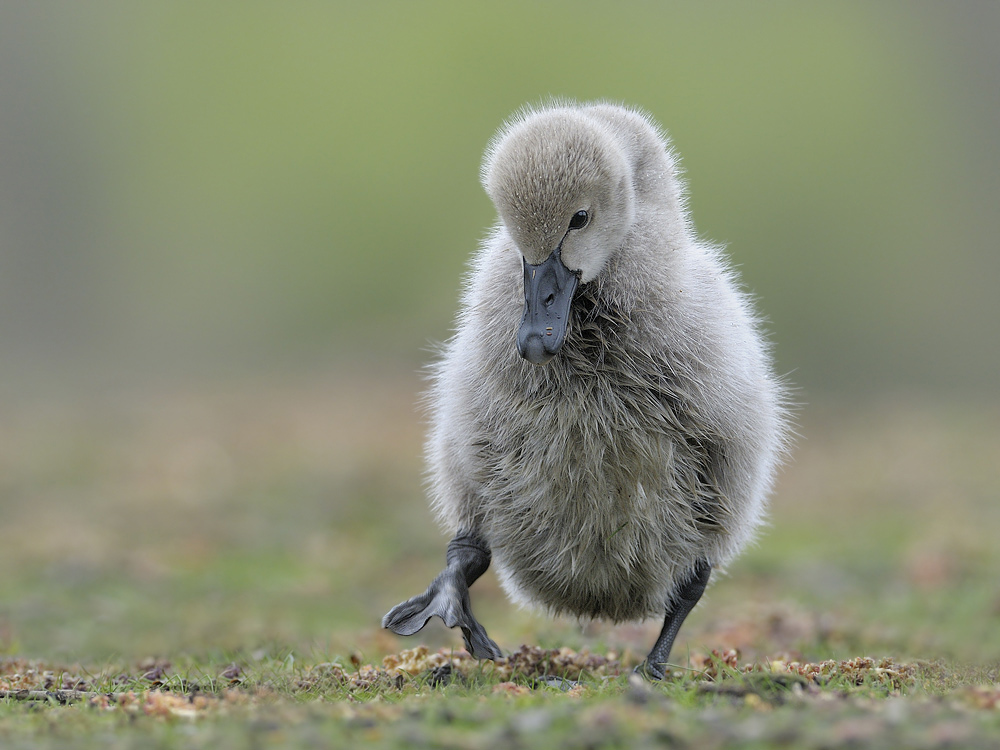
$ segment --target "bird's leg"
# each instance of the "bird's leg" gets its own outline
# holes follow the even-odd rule
[[[452,539],[447,548],[446,567],[432,582],[425,592],[396,606],[383,618],[382,625],[400,635],[413,635],[424,627],[432,616],[439,616],[448,627],[460,626],[466,647],[473,656],[479,659],[496,659],[502,656],[500,649],[488,636],[485,630],[472,614],[469,588],[487,569],[491,560],[491,552],[485,541],[475,532],[461,532]]]
[[[668,603],[663,627],[655,644],[643,664],[636,670],[651,678],[661,680],[665,677],[664,667],[668,661],[675,638],[687,616],[695,606],[705,591],[712,569],[707,560],[702,559],[696,565],[691,577],[680,588]]]

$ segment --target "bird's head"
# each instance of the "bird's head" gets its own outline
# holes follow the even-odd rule
[[[529,113],[500,131],[487,153],[482,172],[483,185],[497,208],[500,219],[523,256],[525,308],[517,339],[518,352],[527,360],[541,366],[558,352],[566,338],[573,295],[578,285],[594,280],[621,246],[634,218],[634,194],[631,168],[622,149],[607,125],[576,110],[558,109]]]

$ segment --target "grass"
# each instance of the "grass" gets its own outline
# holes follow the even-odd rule
[[[657,623],[611,626],[550,619],[511,608],[490,573],[472,589],[478,615],[501,646],[518,655],[515,667],[477,664],[461,657],[459,636],[434,622],[414,639],[398,639],[377,627],[384,610],[423,587],[441,566],[445,541],[434,527],[421,490],[420,425],[414,407],[416,379],[338,376],[321,380],[200,387],[189,391],[119,393],[113,397],[8,403],[0,417],[0,691],[0,745],[6,747],[288,747],[325,746],[546,747],[686,746],[699,747],[991,747],[1000,739],[1000,602],[995,583],[1000,508],[996,500],[1000,432],[996,405],[964,407],[901,401],[804,411],[801,442],[773,500],[770,527],[710,590],[679,635],[672,678],[655,686],[629,676],[654,639]]]
[[[114,692],[69,705],[9,701],[0,707],[0,725],[5,747],[57,747],[69,739],[113,740],[113,746],[210,747],[353,745],[361,742],[374,747],[428,746],[441,747],[606,747],[654,745],[713,747],[830,746],[875,747],[991,746],[1000,730],[1000,690],[944,686],[939,668],[858,663],[834,665],[816,680],[776,670],[744,672],[723,658],[709,659],[703,672],[681,672],[659,686],[611,669],[571,674],[578,680],[569,690],[557,681],[550,684],[531,676],[524,659],[514,675],[456,658],[464,666],[447,679],[421,672],[415,675],[376,673],[366,666],[299,663],[291,658],[264,657],[250,659],[245,669],[205,672],[192,663],[172,671],[172,676],[89,677],[95,690]],[[431,654],[432,659],[449,660],[449,654]]]

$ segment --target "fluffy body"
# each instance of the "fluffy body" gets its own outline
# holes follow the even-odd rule
[[[665,135],[643,113],[608,104],[558,106],[524,112],[498,133],[483,164],[483,184],[497,206],[500,219],[473,260],[454,333],[433,373],[428,399],[431,423],[427,451],[433,508],[446,530],[478,534],[489,546],[502,585],[513,600],[559,613],[621,621],[659,616],[701,559],[717,569],[732,559],[757,530],[787,435],[782,384],[774,375],[760,325],[720,249],[698,239],[687,215],[678,164]],[[564,346],[551,362],[537,367],[520,358],[514,344],[524,307],[522,258],[536,264],[561,243],[563,261],[580,276]],[[567,233],[565,222],[580,207],[591,211],[590,227]]]

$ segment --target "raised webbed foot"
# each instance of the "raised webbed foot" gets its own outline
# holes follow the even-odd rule
[[[396,606],[383,618],[382,625],[400,635],[408,636],[419,632],[434,615],[440,617],[448,628],[461,627],[466,647],[475,658],[494,660],[503,656],[497,645],[487,634],[483,627],[472,615],[468,586],[462,573],[450,567],[438,575],[423,594],[414,597]]]

